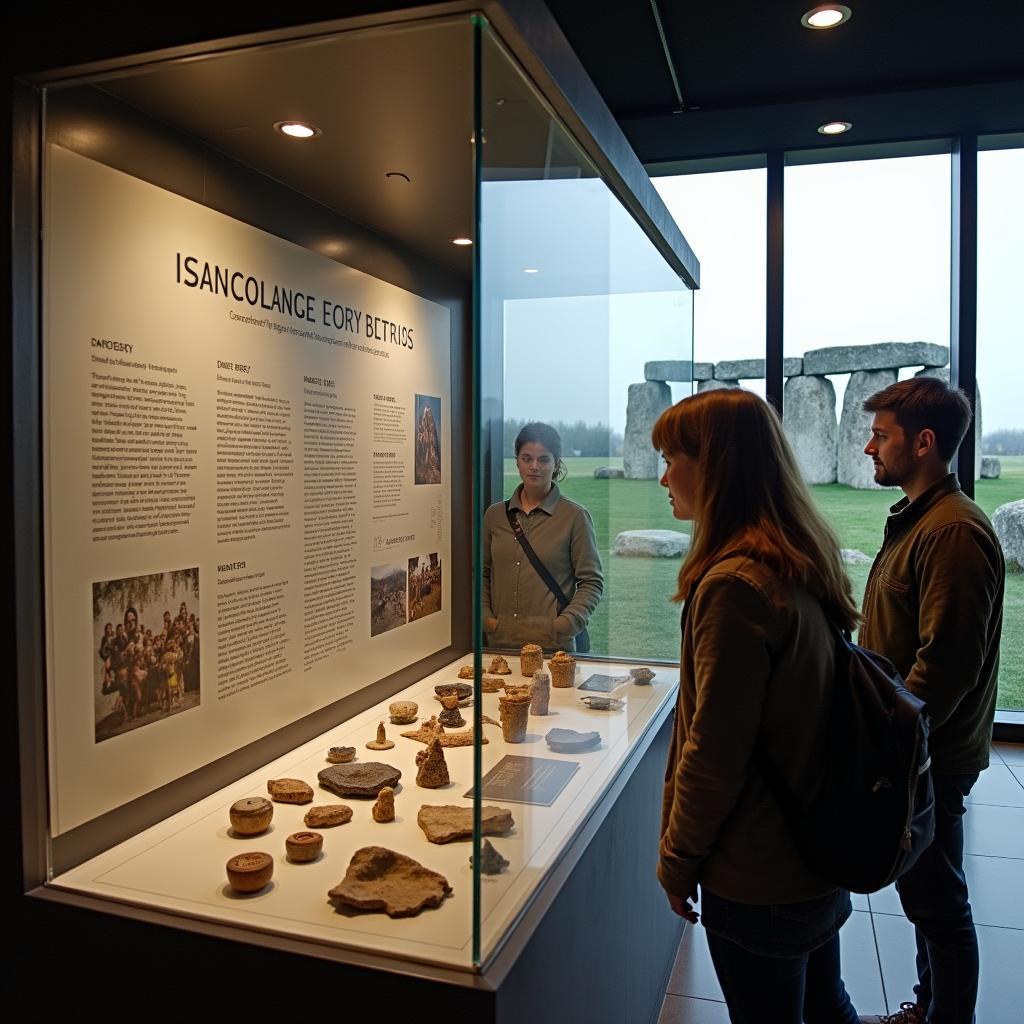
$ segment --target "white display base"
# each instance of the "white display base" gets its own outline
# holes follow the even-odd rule
[[[472,877],[470,840],[441,845],[429,843],[415,820],[421,804],[471,805],[473,747],[445,749],[451,783],[433,791],[416,787],[415,755],[425,745],[398,735],[419,725],[391,726],[386,705],[396,699],[417,701],[421,722],[442,709],[434,694],[435,684],[456,681],[459,665],[471,663],[469,655],[140,834],[52,880],[51,885],[120,902],[389,956],[472,970]],[[612,694],[627,705],[620,711],[593,711],[580,702],[581,690],[552,688],[548,717],[531,716],[525,743],[505,744],[500,727],[484,725],[483,775],[507,754],[576,761],[580,767],[551,807],[506,803],[516,822],[512,833],[491,838],[510,865],[501,875],[481,877],[481,962],[486,963],[613,781],[629,755],[676,692],[678,671],[660,666],[652,685],[625,684]],[[411,857],[446,877],[455,892],[440,907],[410,918],[392,920],[384,914],[334,909],[326,893],[344,877],[352,852],[367,845],[381,845]],[[311,805],[275,804],[271,830],[257,837],[236,837],[229,828],[228,807],[241,797],[267,796],[266,781],[275,778],[301,778],[315,788],[314,804],[345,803],[355,811],[348,825],[319,830],[324,837],[324,852],[316,863],[292,864],[284,855],[284,837],[306,828],[302,818]],[[317,786],[317,773],[325,766],[329,746],[356,746],[356,761],[382,761],[402,769],[394,823],[378,824],[371,817],[372,800],[339,797]],[[260,850],[274,855],[274,880],[260,893],[240,897],[227,886],[224,864],[237,853]],[[543,736],[553,727],[601,732],[601,748],[579,754],[557,754],[548,749]],[[577,685],[593,673],[628,675],[629,665],[587,660],[577,672]],[[379,752],[365,749],[382,718],[395,748]],[[481,694],[484,714],[498,720],[498,694]],[[514,682],[524,682],[516,657],[508,657]],[[465,708],[462,714],[470,724],[473,708]]]

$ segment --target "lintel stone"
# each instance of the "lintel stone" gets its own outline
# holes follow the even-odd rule
[[[685,382],[711,379],[713,375],[713,364],[706,362],[693,362],[686,360],[662,360],[646,362],[644,368],[645,381]]]
[[[947,346],[919,341],[915,342],[886,342],[868,345],[840,346],[807,351],[804,356],[804,373],[811,375],[850,373],[864,371],[897,370],[903,367],[943,367],[949,362],[949,350]]]

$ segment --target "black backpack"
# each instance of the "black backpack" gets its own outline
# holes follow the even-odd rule
[[[929,722],[924,702],[910,692],[895,667],[881,655],[858,646],[836,628],[836,665],[834,695],[827,725],[826,758],[821,784],[809,804],[797,802],[778,769],[762,750],[755,754],[755,763],[785,814],[788,826],[806,866],[820,878],[854,892],[871,893],[884,888],[909,870],[933,840],[935,823],[933,790],[928,749]]]

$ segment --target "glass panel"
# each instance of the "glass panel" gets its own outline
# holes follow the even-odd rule
[[[1024,298],[1019,285],[1022,267],[1020,240],[1024,233],[1024,206],[1019,187],[1024,178],[1024,149],[979,152],[978,163],[978,388],[985,405],[982,411],[981,479],[976,482],[976,502],[992,517],[1006,554],[1007,568],[998,699],[998,708],[1024,711],[1024,551],[1021,547],[1024,488],[1024,416],[1020,401],[1021,380],[1024,375],[1024,356],[1019,345],[1020,326],[1024,319]]]
[[[512,862],[500,885],[476,877],[481,890],[480,955],[484,959],[614,776],[633,743],[669,697],[676,670],[658,666],[654,685],[636,684],[629,675],[630,659],[679,659],[678,609],[669,603],[688,526],[672,519],[649,435],[655,417],[672,402],[672,383],[688,394],[692,379],[692,295],[492,36],[483,32],[480,88],[479,299],[483,425],[479,470],[487,491],[481,532],[486,673],[495,651],[507,652],[512,676],[492,677],[485,687],[532,683],[531,650],[549,675],[549,717],[538,713],[548,681],[534,681],[534,697],[484,693],[478,705],[494,718],[505,717],[504,740],[482,747],[483,799],[515,808],[516,834],[493,845]],[[503,500],[569,601],[565,615],[515,538]],[[553,727],[594,733],[595,750],[569,755],[548,735]],[[535,420],[555,428],[557,438],[542,430],[529,432],[516,460],[515,441],[524,425]],[[561,499],[549,487],[558,445],[567,476],[557,483]],[[655,540],[621,534],[651,529],[673,531]],[[579,652],[577,630],[587,624],[591,653]],[[644,548],[669,557],[631,557],[630,543]],[[615,701],[608,710],[594,710],[582,698]],[[521,717],[522,735],[513,735],[511,723]]]
[[[784,354],[785,358],[784,425],[814,495],[838,532],[859,603],[872,559],[880,545],[887,510],[901,495],[874,485],[871,461],[862,453],[871,416],[861,411],[862,400],[894,381],[921,372],[948,374],[949,342],[950,161],[947,155],[787,167],[785,174],[785,235]]]

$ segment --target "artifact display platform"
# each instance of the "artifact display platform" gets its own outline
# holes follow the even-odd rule
[[[427,791],[413,784],[423,743],[400,737],[386,755],[403,779],[393,787],[394,820],[377,820],[369,799],[351,801],[351,820],[322,834],[322,851],[314,861],[299,864],[285,840],[308,829],[309,805],[274,803],[272,821],[260,835],[245,835],[232,826],[231,810],[241,801],[265,799],[269,780],[298,780],[314,788],[316,805],[338,803],[335,795],[316,782],[329,766],[329,751],[342,745],[362,748],[387,710],[387,703],[374,707],[112,849],[53,879],[52,886],[143,907],[376,953],[472,970],[472,843],[468,838],[441,844],[429,842],[417,819],[423,805],[448,805],[472,811],[473,761],[473,747],[447,747],[444,752],[451,782]],[[570,776],[550,806],[513,804],[511,829],[489,835],[493,848],[510,865],[500,873],[481,878],[482,924],[481,962],[485,965],[598,804],[641,739],[660,727],[673,702],[679,675],[672,669],[659,669],[654,685],[629,684],[618,690],[626,712],[612,715],[585,707],[574,689],[553,689],[548,716],[530,719],[522,742],[506,743],[500,726],[485,723],[482,772],[485,776],[510,754],[564,761]],[[385,905],[334,899],[358,850],[381,846],[446,880],[452,894],[426,903],[417,917],[391,917]],[[270,854],[273,874],[255,891],[245,891],[225,880],[225,863],[241,855]],[[456,683],[468,656],[421,680],[393,697],[430,707],[436,686]],[[600,747],[573,755],[551,751],[544,737],[555,726],[600,735]],[[474,693],[488,718],[498,719],[499,694]],[[628,673],[628,665],[594,661],[587,666],[618,677]],[[371,759],[360,751],[350,769]],[[485,790],[486,803],[502,804]]]

